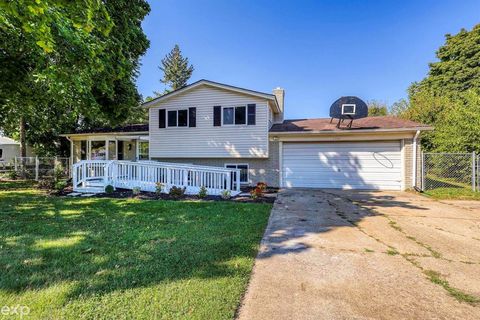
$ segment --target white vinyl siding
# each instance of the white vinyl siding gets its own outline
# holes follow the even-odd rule
[[[305,187],[324,188],[359,189],[402,190],[402,162],[400,141],[387,141],[383,142],[345,142],[323,143],[283,143],[283,183],[285,187]]]
[[[157,158],[264,158],[268,157],[268,108],[267,101],[260,98],[220,89],[205,86],[201,86],[162,102],[150,108],[150,147],[150,158]],[[213,106],[231,107],[244,106],[249,104],[256,104],[256,125],[231,125],[213,126]],[[196,127],[175,127],[159,128],[158,118],[160,109],[166,109],[168,116],[168,111],[182,109],[196,106]]]

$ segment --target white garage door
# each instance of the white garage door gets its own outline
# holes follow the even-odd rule
[[[324,143],[283,143],[283,183],[285,187],[339,188],[344,189],[366,189],[401,190],[402,170],[400,141],[387,141],[383,142],[346,142]]]

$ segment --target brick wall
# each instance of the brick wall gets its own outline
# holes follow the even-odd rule
[[[421,147],[419,141],[417,141],[417,154],[416,169],[417,167],[416,175],[416,179],[415,184],[412,178],[413,172],[413,139],[404,139],[404,164],[405,168],[404,173],[405,188],[408,189],[414,186],[421,187]]]

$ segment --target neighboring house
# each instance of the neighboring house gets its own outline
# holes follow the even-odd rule
[[[13,162],[15,157],[19,157],[20,155],[20,143],[19,143],[12,139],[4,136],[0,136],[0,163],[6,163]]]
[[[271,186],[403,190],[413,186],[418,174],[414,160],[419,151],[417,139],[421,130],[431,130],[429,126],[393,117],[371,117],[355,120],[351,129],[340,129],[328,119],[284,120],[284,90],[279,88],[273,90],[272,94],[259,92],[205,80],[201,80],[178,90],[174,91],[144,104],[149,110],[149,124],[136,125],[114,128],[106,128],[64,135],[71,141],[73,163],[85,159],[152,160],[234,168],[241,169],[241,182],[250,185],[262,181]]]

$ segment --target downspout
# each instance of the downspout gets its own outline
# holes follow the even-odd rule
[[[418,185],[416,184],[417,172],[417,143],[418,137],[420,134],[420,130],[417,130],[415,135],[413,139],[413,160],[412,164],[413,168],[412,173],[412,183],[414,188]]]

